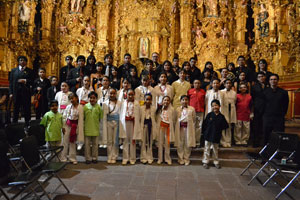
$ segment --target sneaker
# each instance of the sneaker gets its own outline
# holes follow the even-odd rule
[[[178,161],[178,162],[180,165],[184,165],[185,164],[184,161],[180,160],[182,161]]]
[[[167,162],[168,165],[172,165],[172,162],[170,161]]]
[[[78,144],[77,146],[77,150],[81,150],[83,146],[83,144]]]
[[[122,164],[122,165],[126,165],[128,161],[124,161],[123,159]]]
[[[107,145],[103,145],[103,148],[107,148]]]
[[[79,163],[77,161],[73,161],[72,164],[77,165]]]
[[[131,166],[132,165],[135,165],[135,161],[130,161]]]
[[[190,161],[185,161],[184,165],[185,163],[185,166],[188,166],[190,163]]]
[[[116,160],[111,160],[111,164],[115,164],[116,162]]]
[[[204,163],[203,166],[205,169],[209,169],[209,168],[208,164]]]
[[[147,164],[151,164],[150,165],[154,162],[151,160],[147,162],[149,163]]]
[[[147,162],[147,160],[141,160],[141,163],[146,164]]]
[[[162,163],[159,159],[157,162],[158,166],[159,165]]]
[[[218,170],[219,169],[221,168],[220,164],[215,164],[215,166]]]
[[[107,160],[107,163],[110,164],[111,164],[111,160]]]
[[[61,159],[61,162],[67,162],[67,159]]]

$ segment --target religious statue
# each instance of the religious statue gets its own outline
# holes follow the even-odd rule
[[[25,0],[24,2],[20,4],[19,9],[19,15],[18,28],[18,32],[20,33],[24,33],[28,32],[28,27],[31,14],[31,4],[30,0]]]
[[[218,17],[218,0],[205,0],[204,2],[206,14],[206,17]]]
[[[261,4],[260,7],[260,11],[258,15],[257,24],[256,24],[258,27],[259,32],[260,30],[260,36],[263,37],[267,37],[269,33],[269,22],[268,24],[267,20],[269,16],[269,13],[267,12],[265,4]]]
[[[71,12],[78,13],[82,12],[81,11],[82,6],[83,8],[84,1],[85,0],[71,0]]]
[[[203,34],[202,29],[198,24],[197,27],[191,32],[193,32],[197,35],[195,36],[200,39],[202,35],[203,38]]]
[[[149,39],[147,38],[140,38],[139,58],[148,58],[149,56]]]
[[[29,0],[25,0],[25,2],[20,4],[19,9],[19,17],[22,22],[29,22],[31,11],[30,2]]]

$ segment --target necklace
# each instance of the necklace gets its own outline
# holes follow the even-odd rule
[[[115,103],[113,108],[114,109],[110,110],[110,99],[109,101],[109,105],[108,103],[109,110],[109,114],[110,114],[115,110],[116,106],[117,103]]]

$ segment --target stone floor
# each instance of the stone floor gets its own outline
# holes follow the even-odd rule
[[[204,169],[201,165],[201,161],[196,160],[189,166],[180,166],[174,163],[172,166],[155,164],[151,165],[146,165],[140,164],[123,166],[119,163],[111,165],[101,162],[94,164],[87,165],[83,163],[76,165],[69,164],[66,168],[60,175],[72,193],[64,196],[65,191],[61,188],[57,191],[58,195],[55,196],[54,200],[103,200],[152,200],[156,199],[165,200],[235,200],[265,200],[274,199],[276,195],[280,190],[278,186],[272,183],[264,188],[255,180],[249,187],[247,184],[250,179],[249,173],[240,177],[241,171],[246,162],[239,161],[231,162],[225,161],[221,162],[223,168],[217,169],[212,166],[208,169]],[[288,192],[296,199],[300,199],[300,189],[291,188]],[[47,190],[51,190],[56,185],[57,181],[55,180],[48,185]],[[284,194],[280,199],[290,199]],[[255,172],[255,168],[250,171]]]

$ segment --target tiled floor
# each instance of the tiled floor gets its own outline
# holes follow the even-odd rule
[[[180,166],[174,163],[172,166],[162,165],[146,165],[140,164],[123,166],[120,164],[109,165],[104,162],[87,165],[83,163],[76,165],[68,165],[66,169],[60,175],[71,191],[71,195],[56,195],[55,200],[86,200],[90,199],[95,200],[152,200],[156,199],[181,200],[265,200],[273,199],[279,191],[279,187],[273,183],[264,188],[255,180],[249,187],[247,184],[250,178],[248,174],[240,177],[241,167],[246,163],[232,162],[222,162],[223,167],[219,170],[211,166],[209,170],[203,168],[200,161],[195,161],[189,166]],[[300,189],[291,189],[290,192],[295,199],[300,199]],[[47,189],[50,190],[57,182],[53,180]],[[64,193],[64,189],[60,188],[57,193]],[[289,199],[285,194],[280,199]]]

